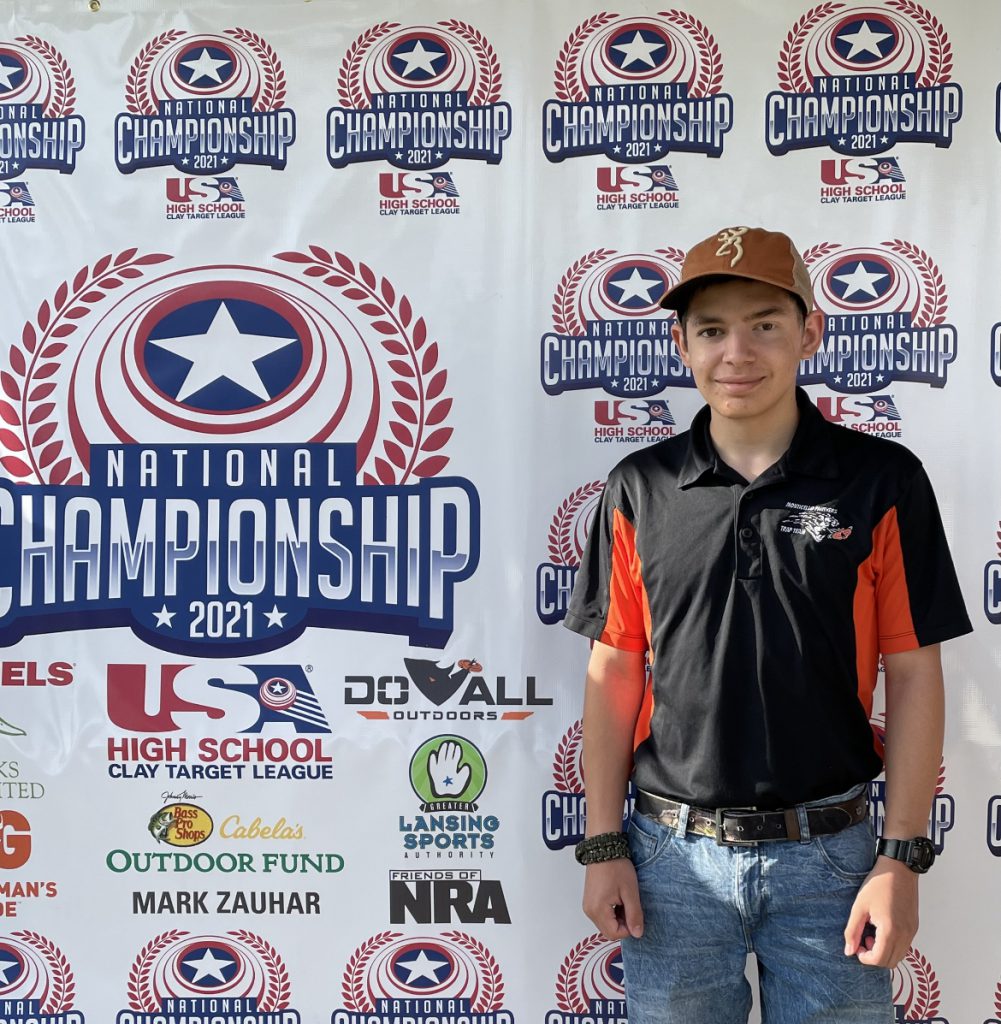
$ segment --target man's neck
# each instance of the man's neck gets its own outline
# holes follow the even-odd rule
[[[776,415],[760,420],[734,420],[713,415],[710,420],[709,432],[715,449],[724,462],[743,476],[748,482],[752,482],[781,458],[789,448],[799,421],[799,409],[794,400],[790,406],[775,410]]]

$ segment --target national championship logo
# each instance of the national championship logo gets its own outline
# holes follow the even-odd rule
[[[882,393],[895,382],[919,382],[938,389],[946,386],[948,366],[956,359],[957,336],[955,327],[947,322],[948,294],[940,270],[929,254],[908,240],[890,239],[875,247],[819,243],[804,253],[818,307],[826,314],[824,338],[816,354],[800,363],[799,384],[823,384],[841,394]]]
[[[576,261],[563,275],[553,300],[553,332],[543,335],[541,346],[541,379],[544,390],[551,396],[574,390],[600,389],[616,397],[643,398],[657,394],[667,387],[695,387],[691,374],[682,362],[671,338],[672,312],[659,307],[660,298],[679,281],[684,252],[674,247],[647,253],[622,254],[607,248],[593,250]]]
[[[940,21],[914,0],[889,0],[855,7],[842,2],[825,2],[810,9],[796,22],[783,43],[778,60],[778,89],[766,98],[766,144],[775,155],[806,148],[829,148],[848,157],[881,154],[901,142],[932,143],[940,148],[951,145],[954,126],[962,115],[962,89],[950,80],[953,63],[952,45]]]
[[[45,1024],[84,1024],[84,1014],[73,1008],[75,992],[74,975],[64,954],[51,940],[34,931],[17,931],[0,937],[0,1010],[5,1024],[32,1024],[44,1020]]]
[[[232,28],[219,35],[190,34],[178,29],[163,32],[142,47],[129,69],[125,91],[126,111],[117,115],[115,123],[115,161],[122,174],[154,166],[171,166],[181,173],[224,173],[240,163],[283,169],[296,134],[295,112],[285,107],[286,82],[284,69],[274,49],[259,35],[244,28]]]
[[[239,929],[218,935],[194,935],[182,930],[168,930],[145,945],[133,963],[128,980],[128,1008],[119,1011],[116,1024],[181,1024],[195,1016],[207,1016],[221,1024],[298,1024],[301,1018],[297,1010],[290,1008],[291,987],[284,961],[274,946],[253,932]]]
[[[514,1024],[513,1014],[504,1007],[504,982],[499,966],[489,949],[477,939],[461,931],[446,931],[433,937],[405,936],[400,932],[386,931],[377,934],[364,941],[354,952],[346,965],[342,987],[343,1007],[333,1010],[330,1024],[393,1024],[403,1015],[415,1024],[454,1024],[474,1020],[479,1024]]]
[[[947,1019],[938,1015],[941,1000],[939,983],[930,962],[916,948],[911,947],[907,954],[892,971],[892,985],[895,1020],[904,1024],[949,1024]]]
[[[604,483],[599,480],[582,485],[572,492],[559,506],[550,525],[548,540],[549,561],[538,565],[536,573],[536,609],[540,620],[548,625],[560,622],[565,617],[577,572],[580,565],[589,528],[598,507]]]
[[[17,179],[32,169],[50,169],[72,174],[76,167],[76,159],[85,142],[85,125],[83,119],[75,114],[76,90],[74,77],[63,55],[48,41],[34,35],[27,35],[10,42],[0,42],[0,180]],[[9,187],[7,207],[32,204],[15,202],[26,195],[15,197],[15,188],[20,185],[27,194],[26,183],[12,181]]]
[[[563,961],[556,979],[556,1008],[546,1013],[546,1024],[626,1024],[627,1019],[622,958],[620,943],[605,939],[601,934],[594,934],[576,944]]]
[[[1,465],[9,479],[0,482],[0,643],[11,644],[27,634],[128,624],[146,643],[190,655],[254,653],[286,644],[309,625],[401,633],[422,646],[442,647],[452,630],[454,583],[471,575],[478,561],[479,498],[468,480],[445,476],[451,403],[438,345],[408,299],[365,264],[312,245],[308,251],[277,253],[277,264],[157,268],[171,257],[129,249],[85,267],[41,304],[9,351],[7,366],[0,374]],[[271,442],[280,423],[288,443]]]

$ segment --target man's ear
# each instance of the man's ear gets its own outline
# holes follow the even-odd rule
[[[676,322],[671,329],[672,338],[677,349],[685,366],[690,368],[690,359],[683,327],[680,322]]]
[[[815,308],[804,320],[804,326],[802,348],[802,357],[807,358],[815,354],[819,348],[824,336],[824,326],[825,320],[824,313]]]

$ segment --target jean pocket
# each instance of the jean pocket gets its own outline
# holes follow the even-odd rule
[[[814,837],[813,840],[827,865],[839,878],[857,883],[861,883],[871,871],[876,859],[874,835],[870,821],[866,820],[834,834]]]
[[[668,829],[644,815],[633,813],[627,833],[631,859],[637,871],[651,864],[661,856],[669,844],[671,833]]]

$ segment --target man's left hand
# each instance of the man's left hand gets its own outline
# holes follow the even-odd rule
[[[846,956],[855,956],[866,965],[893,968],[907,953],[918,927],[918,875],[903,863],[880,856],[875,865],[858,892],[844,933]]]

